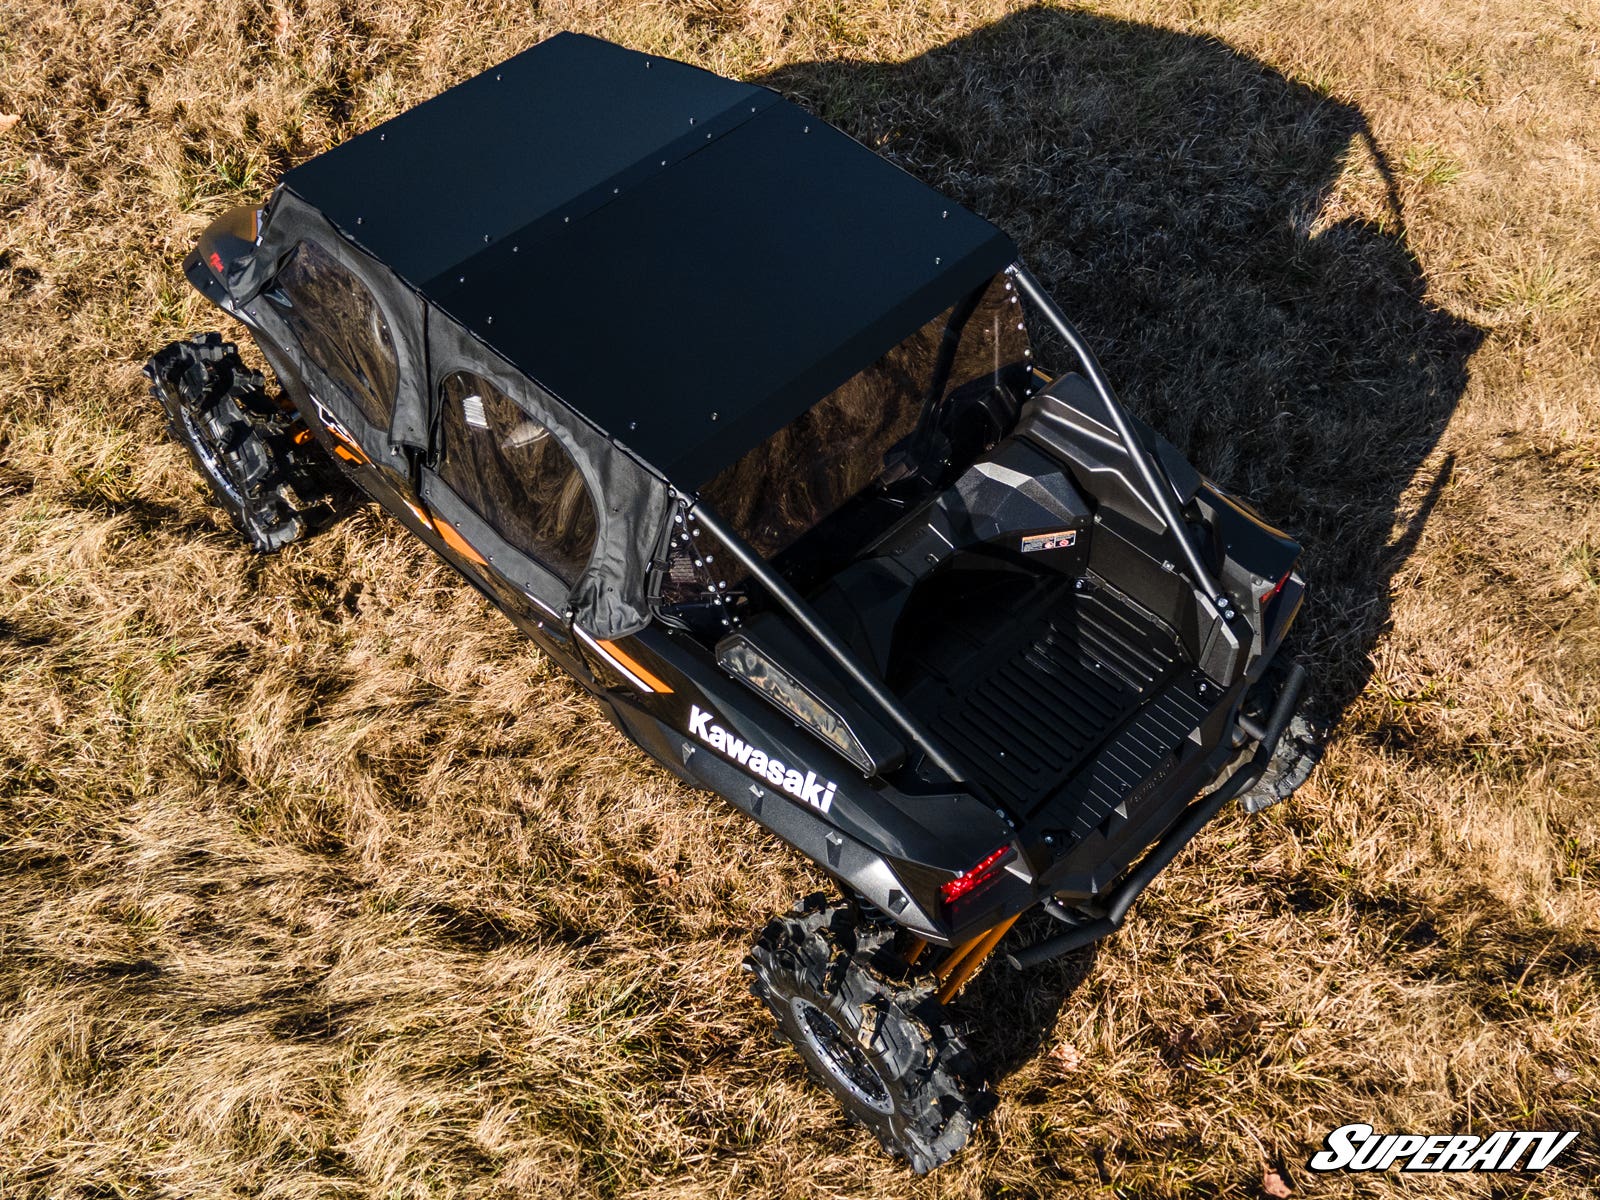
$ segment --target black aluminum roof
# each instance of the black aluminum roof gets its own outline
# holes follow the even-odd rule
[[[582,35],[563,33],[288,172],[283,185],[566,404],[682,486],[695,488],[1016,258],[1006,235],[776,93]]]

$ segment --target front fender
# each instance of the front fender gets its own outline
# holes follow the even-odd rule
[[[260,230],[261,210],[247,205],[233,208],[222,214],[207,227],[183,264],[185,276],[193,287],[214,304],[231,315],[239,316],[228,282],[230,273],[236,274],[236,266],[256,250]]]

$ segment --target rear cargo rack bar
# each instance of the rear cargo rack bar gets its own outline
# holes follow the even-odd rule
[[[1232,609],[1232,601],[1221,590],[1203,563],[1175,503],[1175,490],[1144,445],[1135,437],[1124,408],[1114,394],[1090,346],[1019,259],[1006,269],[1006,273],[1016,279],[1023,293],[1040,309],[1077,356],[1087,378],[1105,407],[1118,435],[1178,544],[1196,587],[1220,610]]]
[[[689,509],[689,514],[708,530],[773,597],[848,676],[869,695],[892,724],[899,728],[926,757],[956,784],[975,791],[974,786],[948,756],[936,740],[882,682],[860,664],[850,650],[826,625],[811,606],[739,535],[708,507],[697,500]]]

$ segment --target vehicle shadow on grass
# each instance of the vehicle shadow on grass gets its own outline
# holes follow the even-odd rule
[[[1468,362],[1483,332],[1430,303],[1418,261],[1408,247],[1392,169],[1358,108],[1209,39],[1083,13],[1039,8],[1023,11],[904,63],[837,62],[794,64],[755,81],[778,89],[1008,230],[1041,280],[1084,331],[1124,400],[1211,476],[1303,541],[1310,594],[1293,649],[1311,667],[1314,710],[1334,726],[1371,677],[1373,647],[1389,623],[1392,576],[1409,554],[1448,479],[1451,462],[1433,452],[1465,386]],[[1006,1028],[978,1032],[1002,1074],[1024,1061],[1085,969],[1083,955],[1016,980],[1002,967],[979,990],[1006,989]],[[1041,341],[1038,360],[1048,369],[1068,363],[1057,347]],[[1027,978],[1036,997],[1015,995]]]

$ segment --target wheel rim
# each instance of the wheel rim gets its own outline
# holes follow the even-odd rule
[[[207,476],[224,496],[243,512],[245,508],[245,501],[242,494],[229,477],[220,459],[210,451],[205,434],[185,406],[180,403],[174,406],[185,431],[185,440],[191,452]]]
[[[893,1113],[893,1103],[879,1073],[857,1044],[830,1015],[808,1000],[796,996],[790,1004],[802,1034],[817,1059],[839,1085],[855,1098],[875,1111],[885,1114]]]

